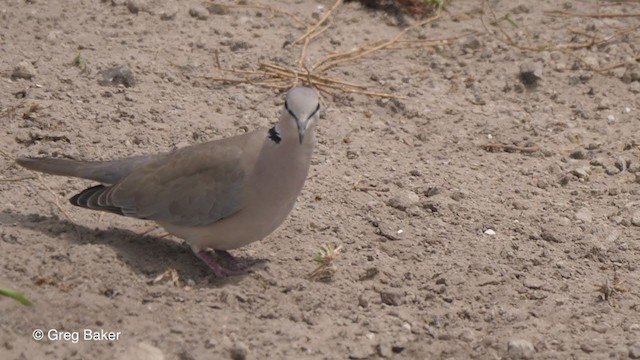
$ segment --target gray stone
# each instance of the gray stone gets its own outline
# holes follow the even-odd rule
[[[530,277],[526,277],[523,282],[524,286],[530,289],[540,289],[544,286],[544,282],[541,280],[536,278]]]
[[[632,216],[631,220],[631,224],[635,226],[639,226],[640,228],[640,211],[635,211]]]
[[[589,174],[591,170],[591,167],[589,166],[584,166],[573,170],[571,173],[577,177],[581,179],[585,179],[585,180],[589,178]]]
[[[230,351],[231,357],[234,360],[243,360],[247,359],[248,354],[249,350],[247,346],[247,345],[242,342],[236,342]]]
[[[535,86],[540,79],[542,79],[543,71],[543,62],[526,62],[520,65],[520,79],[524,85],[529,86]]]
[[[634,359],[640,359],[640,343],[635,343],[629,347],[628,354],[629,358]]]
[[[37,73],[35,68],[31,62],[27,61],[21,61],[15,66],[11,76],[12,79],[24,79],[29,80],[35,77]]]
[[[101,72],[102,79],[97,82],[103,86],[116,86],[123,85],[126,87],[133,87],[135,84],[135,79],[132,71],[126,64],[121,66],[116,66],[105,70]]]
[[[582,222],[587,224],[592,222],[593,217],[591,212],[588,208],[584,207],[582,207],[576,212],[575,216],[576,220],[578,220]]]
[[[127,7],[130,12],[134,14],[138,14],[141,10],[141,4],[139,0],[128,0],[127,3]]]
[[[389,291],[381,291],[380,294],[381,301],[386,305],[395,306],[401,305],[402,301],[402,295],[398,293]]]
[[[165,356],[161,350],[149,344],[144,342],[139,343],[134,345],[125,350],[117,359],[122,360],[164,360]]]
[[[406,211],[410,207],[417,205],[420,199],[418,195],[414,192],[409,190],[402,190],[398,192],[389,200],[387,204],[392,207],[402,211]]]
[[[526,359],[532,359],[535,352],[535,349],[532,343],[527,340],[521,339],[514,340],[510,340],[508,343],[508,347],[507,351],[509,359],[515,360]]]
[[[207,20],[209,16],[209,12],[204,6],[200,5],[195,5],[189,9],[189,15],[199,20]]]

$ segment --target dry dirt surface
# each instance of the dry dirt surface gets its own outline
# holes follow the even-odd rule
[[[0,297],[0,359],[613,359],[640,359],[640,68],[640,3],[636,1],[488,1],[455,0],[447,4],[440,18],[405,33],[404,42],[328,69],[323,75],[403,98],[385,98],[332,90],[323,93],[323,110],[310,176],[292,214],[280,229],[262,241],[235,251],[236,255],[270,260],[246,276],[217,279],[181,240],[167,237],[151,223],[72,207],[66,199],[93,183],[86,181],[31,173],[13,163],[17,156],[51,156],[98,160],[171,150],[177,147],[230,136],[274,123],[283,101],[283,91],[247,81],[217,81],[216,76],[243,80],[243,74],[217,70],[216,52],[221,66],[255,71],[263,62],[296,69],[304,42],[292,43],[331,8],[334,2],[289,0],[265,3],[287,13],[257,8],[253,3],[232,7],[187,1],[4,0],[0,6],[0,286],[20,290],[35,303],[30,307]],[[371,9],[350,1],[331,13],[327,29],[310,40],[301,69],[330,54],[392,37],[418,21],[387,8]],[[321,282],[307,277],[317,266],[313,259],[324,243],[343,247],[332,263],[334,276]],[[126,66],[134,74],[120,85],[105,80],[104,71],[115,66]],[[84,340],[84,330],[120,333],[117,339]],[[36,328],[44,331],[43,341],[31,338]]]

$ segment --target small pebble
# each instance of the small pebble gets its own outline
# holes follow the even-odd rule
[[[199,20],[207,20],[209,16],[209,11],[203,6],[201,5],[197,5],[190,8],[189,11],[190,16],[191,16]]]
[[[242,342],[236,342],[230,352],[231,358],[234,360],[245,360],[247,357],[248,353],[248,349],[247,345]]]
[[[588,158],[586,152],[580,149],[576,150],[569,154],[570,158],[580,160]]]
[[[544,282],[541,280],[536,278],[530,277],[526,277],[523,282],[523,284],[526,288],[537,290],[535,289],[540,289],[544,286]]]
[[[591,211],[587,208],[586,207],[582,207],[576,212],[575,216],[576,220],[578,220],[582,222],[587,224],[592,222],[592,218],[593,218]]]
[[[128,0],[127,5],[128,10],[132,13],[134,14],[138,14],[141,9],[141,5],[139,0]]]
[[[126,87],[131,87],[135,85],[135,81],[133,73],[129,67],[125,65],[120,66],[116,66],[105,70],[101,72],[103,78],[97,82],[103,86],[114,86],[123,85]]]
[[[402,297],[401,294],[395,292],[387,291],[380,291],[380,296],[382,303],[392,306],[397,306],[401,305],[402,301]]]
[[[168,21],[173,20],[175,19],[178,12],[176,9],[166,9],[160,12],[160,19],[164,21]]]
[[[543,73],[543,62],[526,62],[520,65],[520,79],[524,85],[529,86],[535,86],[542,77]]]
[[[526,359],[532,359],[535,352],[535,349],[533,345],[530,341],[522,339],[515,340],[510,340],[508,343],[508,347],[507,351],[509,359],[515,360]]]
[[[573,170],[571,173],[577,177],[581,179],[587,179],[589,178],[589,174],[591,170],[591,167],[589,166],[585,166]]]
[[[390,206],[399,210],[404,211],[413,206],[417,205],[420,200],[419,196],[415,192],[408,190],[400,190],[386,203]]]
[[[151,360],[161,360],[166,358],[163,352],[158,348],[145,342],[141,342],[128,347],[121,355],[118,359],[128,359]]]
[[[211,4],[207,9],[210,14],[219,15],[225,15],[229,13],[229,8],[218,4]]]
[[[495,236],[496,234],[495,230],[491,229],[488,229],[484,231],[484,234],[488,236]]]
[[[30,80],[36,76],[36,70],[32,63],[28,61],[21,61],[15,66],[11,76],[12,79],[23,79]]]
[[[636,343],[632,345],[629,348],[628,354],[629,358],[634,359],[640,359],[640,343]]]
[[[632,225],[640,227],[640,210],[634,212],[631,219],[631,223]]]

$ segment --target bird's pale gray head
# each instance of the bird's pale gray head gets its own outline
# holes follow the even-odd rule
[[[311,128],[319,117],[320,106],[319,97],[313,89],[306,87],[296,87],[288,91],[285,102],[285,115],[289,115],[295,122],[296,127],[300,144],[303,142],[306,131]]]

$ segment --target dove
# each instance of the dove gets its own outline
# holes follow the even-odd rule
[[[101,183],[84,190],[70,198],[71,204],[84,208],[108,212],[130,217],[155,221],[168,232],[186,241],[196,255],[208,265],[216,276],[221,277],[245,273],[250,266],[235,258],[228,251],[261,240],[279,227],[291,211],[306,180],[316,139],[314,132],[320,113],[320,101],[315,91],[308,87],[299,86],[288,90],[278,123],[270,128],[261,128],[236,136],[188,146],[166,153],[130,157],[107,161],[83,161],[59,158],[42,158],[20,157],[15,162],[25,168],[49,174],[76,177]]]

